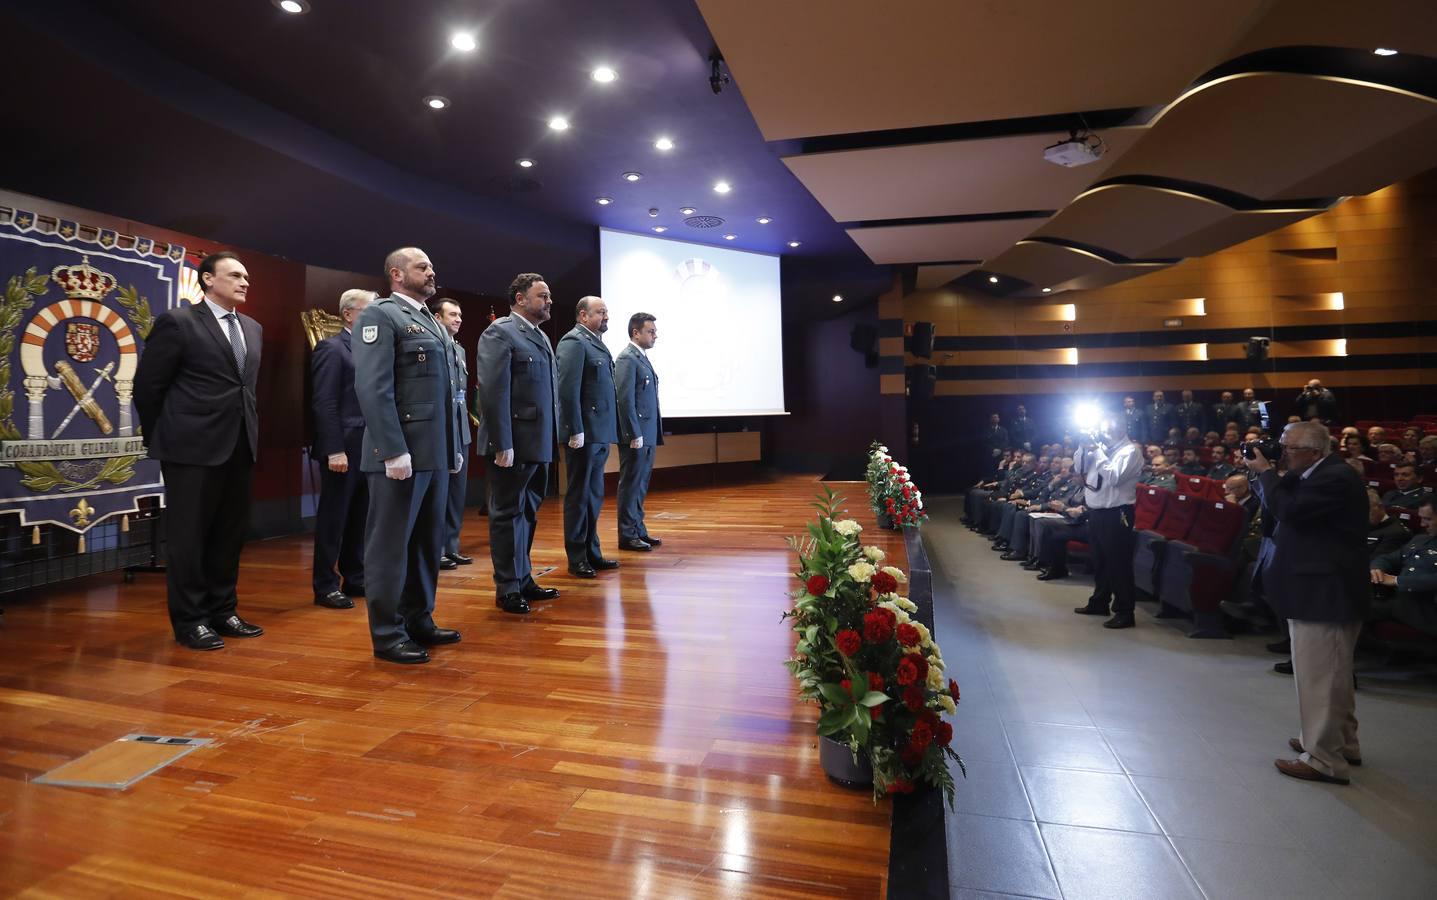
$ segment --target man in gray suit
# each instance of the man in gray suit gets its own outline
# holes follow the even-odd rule
[[[410,246],[391,252],[384,263],[392,295],[369,305],[356,322],[353,348],[355,387],[365,422],[362,470],[368,474],[370,499],[365,547],[367,606],[375,657],[397,663],[422,663],[430,660],[426,647],[459,642],[460,632],[435,626],[433,615],[449,475],[462,467],[453,341],[424,303],[435,293],[435,272],[425,252]]]
[[[657,333],[654,315],[640,312],[633,315],[628,322],[629,345],[619,354],[615,364],[620,450],[620,475],[618,487],[618,520],[620,549],[646,552],[663,542],[649,534],[645,526],[643,506],[652,472],[656,447],[664,442],[658,394],[658,378],[646,355],[656,342]]]
[[[523,614],[530,612],[530,601],[556,599],[558,590],[541,588],[533,579],[530,557],[538,509],[544,499],[557,429],[557,381],[553,347],[538,326],[549,319],[552,300],[548,285],[538,273],[516,275],[508,291],[512,314],[495,320],[482,334],[476,354],[476,370],[482,414],[477,441],[488,462],[490,548],[496,585],[496,606],[508,613]]]
[[[618,568],[618,562],[603,557],[598,536],[598,520],[603,502],[605,465],[611,443],[616,442],[614,362],[601,336],[608,328],[608,308],[601,298],[587,295],[577,303],[577,325],[561,339],[556,350],[559,376],[558,437],[567,444],[566,454],[568,481],[564,504],[564,530],[569,573],[580,578],[596,578],[596,571]]]
[[[469,378],[464,351],[456,339],[462,324],[462,310],[458,301],[446,298],[430,302],[430,307],[453,341],[454,364],[453,379],[457,387],[454,398],[458,416],[461,451],[463,462],[458,472],[450,473],[446,505],[444,552],[440,560],[440,569],[449,570],[473,563],[472,557],[462,554],[459,543],[466,497],[469,451],[472,435],[466,401]]]

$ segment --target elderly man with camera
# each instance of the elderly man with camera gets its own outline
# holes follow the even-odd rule
[[[1294,680],[1297,688],[1301,730],[1288,744],[1301,755],[1295,760],[1278,758],[1274,763],[1282,774],[1304,780],[1348,785],[1350,766],[1360,759],[1353,681],[1353,653],[1370,596],[1370,571],[1367,558],[1368,500],[1366,489],[1358,475],[1331,451],[1328,430],[1317,421],[1288,424],[1276,449],[1286,460],[1286,473],[1279,476],[1260,445],[1247,448],[1249,468],[1258,474],[1254,487],[1275,522],[1272,557],[1263,579],[1268,601],[1279,616],[1288,619]]]

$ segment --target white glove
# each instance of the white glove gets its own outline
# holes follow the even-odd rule
[[[585,434],[581,432],[572,435],[567,442],[569,448],[577,450],[583,448],[585,444]]]
[[[386,477],[397,480],[404,480],[409,478],[413,475],[411,455],[407,452],[384,461]]]
[[[338,473],[345,473],[348,469],[348,465],[347,454],[343,452],[329,454],[327,460],[329,470]]]
[[[464,462],[464,456],[462,451],[457,453],[456,454],[456,460],[454,468],[450,469],[450,474],[457,474],[462,470]]]
[[[632,440],[629,444],[630,449],[641,449],[643,445],[643,439],[641,435]]]
[[[502,468],[512,467],[514,464],[514,451],[512,448],[507,450],[499,451],[495,457],[495,465]]]

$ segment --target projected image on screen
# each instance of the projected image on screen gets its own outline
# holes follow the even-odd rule
[[[657,316],[658,341],[648,354],[659,377],[660,400],[664,417],[784,414],[779,261],[777,257],[606,230],[600,232],[602,294],[610,312],[610,326],[604,340],[615,356],[628,344],[627,323],[632,313],[643,311]]]

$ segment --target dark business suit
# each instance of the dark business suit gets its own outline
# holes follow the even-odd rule
[[[657,446],[663,444],[663,431],[658,392],[658,378],[647,357],[631,343],[621,351],[616,361],[614,373],[617,397],[620,464],[620,475],[618,487],[618,529],[620,542],[646,539],[647,535],[643,506],[648,490]],[[629,446],[636,437],[643,437],[642,446],[636,449]]]
[[[604,470],[611,444],[616,442],[614,364],[611,354],[600,338],[582,325],[578,325],[562,337],[556,350],[558,369],[558,441],[565,444],[577,433],[584,434],[584,446],[578,449],[565,447],[568,481],[564,502],[564,525],[566,552],[569,564],[575,566],[603,559],[597,529],[604,493]]]
[[[458,385],[455,397],[460,434],[463,463],[459,472],[450,474],[447,501],[444,553],[452,556],[460,553],[459,543],[465,506],[469,471],[469,451],[472,441],[472,430],[466,401],[469,381],[469,375],[464,350],[455,340],[454,347],[454,381]]]
[[[1170,404],[1164,402],[1160,404],[1151,403],[1145,406],[1143,428],[1148,441],[1156,443],[1162,443],[1167,440],[1170,428],[1174,427],[1176,421],[1173,408]]]
[[[236,314],[245,349],[243,365],[237,363],[230,339],[205,300],[164,312],[156,319],[141,356],[135,380],[134,398],[149,456],[160,461],[166,487],[167,586],[169,614],[176,634],[235,615],[240,554],[249,523],[251,477],[258,447],[256,387],[261,358],[262,328],[252,317]]]
[[[476,353],[476,375],[482,413],[477,443],[488,463],[490,547],[497,593],[501,596],[523,591],[534,584],[530,556],[538,510],[546,494],[549,466],[553,460],[556,431],[557,385],[554,354],[546,334],[514,313],[494,321],[483,331]],[[509,468],[495,465],[497,452],[513,449],[515,462]]]
[[[349,591],[365,590],[364,566],[364,541],[368,502],[367,476],[361,471],[364,421],[354,386],[354,366],[351,348],[352,334],[346,329],[316,344],[312,357],[312,407],[315,433],[314,454],[322,467],[320,496],[315,526],[312,583],[315,596],[320,598],[340,589],[340,576]],[[349,465],[346,472],[335,472],[328,468],[328,456],[343,452]]]
[[[1267,600],[1278,616],[1288,618],[1302,730],[1303,761],[1325,775],[1347,778],[1348,759],[1360,758],[1352,683],[1352,659],[1358,632],[1370,601],[1371,589],[1366,539],[1369,527],[1367,491],[1359,476],[1335,454],[1327,454],[1305,479],[1296,470],[1279,477],[1273,469],[1265,470],[1252,485],[1275,521],[1272,558],[1262,577]]]
[[[457,468],[460,440],[454,385],[453,340],[429,311],[396,294],[369,304],[355,323],[352,344],[356,390],[365,422],[362,469],[367,474],[370,498],[365,549],[367,608],[374,649],[387,651],[434,629],[433,615],[450,469]],[[384,461],[407,453],[411,456],[412,474],[402,481],[387,476]]]
[[[1206,432],[1206,408],[1200,403],[1194,401],[1178,403],[1174,409],[1174,422],[1182,430],[1185,436],[1187,429],[1195,427],[1201,432]]]

